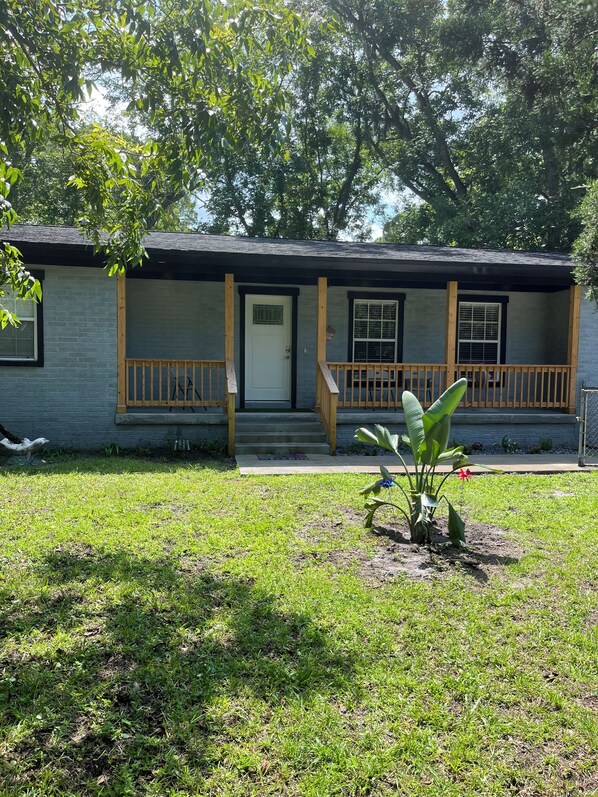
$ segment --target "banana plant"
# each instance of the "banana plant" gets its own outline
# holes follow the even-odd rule
[[[411,542],[418,544],[429,544],[435,514],[442,500],[448,505],[448,530],[451,543],[458,546],[465,541],[465,523],[446,496],[441,491],[448,477],[458,469],[472,466],[461,446],[449,448],[451,417],[465,394],[467,379],[460,379],[452,385],[425,411],[414,394],[407,390],[401,394],[407,433],[400,438],[384,427],[376,424],[373,432],[364,427],[356,430],[355,439],[363,443],[379,446],[394,453],[400,460],[407,480],[404,486],[384,467],[380,468],[382,478],[362,489],[360,493],[367,497],[365,527],[371,528],[374,516],[378,509],[385,506],[394,507],[404,515],[409,527]],[[412,449],[413,469],[409,468],[399,449],[402,440]],[[389,496],[395,486],[405,499],[406,507],[398,504]],[[437,473],[437,466],[450,465],[448,473]],[[379,497],[383,490],[388,491],[389,499]]]

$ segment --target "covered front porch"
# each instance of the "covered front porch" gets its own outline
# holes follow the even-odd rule
[[[328,358],[325,332],[327,328],[327,282],[323,278],[318,281],[318,360],[316,406],[326,430],[332,452],[336,448],[338,424],[344,413],[400,410],[402,390],[411,390],[424,406],[429,406],[456,379],[467,378],[468,386],[462,409],[488,411],[497,417],[513,411],[546,411],[574,415],[576,411],[577,369],[581,291],[578,285],[550,296],[549,303],[560,310],[553,316],[526,318],[528,342],[515,341],[510,352],[524,353],[532,338],[541,338],[534,348],[548,356],[542,361],[504,363],[508,352],[504,332],[496,334],[496,362],[474,362],[475,354],[490,348],[483,334],[495,324],[479,322],[461,309],[482,308],[507,302],[509,297],[501,295],[498,302],[484,294],[459,293],[458,281],[449,281],[446,286],[444,324],[444,359],[436,362],[385,362],[333,361]],[[470,353],[467,362],[460,361],[460,352]],[[480,341],[467,329],[481,330]],[[538,326],[547,328],[538,337]],[[500,313],[497,312],[496,326],[500,326]],[[437,317],[430,326],[438,325]],[[558,355],[566,355],[560,363]],[[468,333],[472,339],[463,340]]]
[[[252,284],[230,271],[211,281],[179,281],[170,314],[152,305],[152,298],[164,294],[155,280],[118,278],[118,384],[117,415],[147,416],[147,421],[173,423],[214,424],[226,425],[228,452],[235,453],[235,414],[246,408],[314,410],[321,420],[332,453],[336,450],[339,428],[359,417],[363,423],[388,417],[400,419],[402,390],[410,390],[428,407],[454,380],[464,377],[469,383],[462,411],[484,423],[482,416],[506,419],[517,414],[552,417],[575,414],[580,294],[578,285],[557,289],[472,293],[472,287],[451,279],[442,286],[385,286],[383,299],[377,284],[355,285],[331,276],[297,279],[295,285]],[[291,336],[286,346],[284,338],[276,337],[276,353],[288,383],[288,399],[252,403],[248,399],[248,334],[259,315],[247,313],[248,296],[261,296],[262,332],[276,333],[272,307],[283,306],[279,296],[288,296]],[[499,318],[469,323],[467,312],[491,305],[502,308],[502,332]],[[475,355],[485,348],[497,362],[474,362]],[[509,335],[505,338],[504,329],[509,300]],[[161,273],[160,286],[169,285],[168,275]],[[481,329],[488,340],[476,342]],[[369,327],[361,316],[370,311]],[[275,297],[268,306],[264,297]],[[130,422],[143,423],[141,416]],[[466,351],[468,362],[460,362]],[[191,285],[197,290],[191,299]]]

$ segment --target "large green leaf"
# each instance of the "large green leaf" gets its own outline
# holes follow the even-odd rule
[[[429,465],[434,465],[438,462],[440,457],[445,451],[448,444],[450,433],[450,416],[446,415],[440,418],[440,420],[433,424],[425,433],[424,445],[422,447],[420,454],[422,462]]]
[[[419,456],[422,462],[427,465],[435,465],[441,452],[441,450],[438,441],[432,438],[427,439],[420,449]]]
[[[449,538],[452,544],[458,547],[465,541],[465,523],[449,501],[448,503],[447,501],[449,510],[448,525]]]
[[[371,493],[375,495],[380,494],[381,490],[380,480],[376,480],[376,481],[368,485],[360,490],[360,494],[365,496]]]
[[[380,470],[381,474],[385,480],[394,481],[394,477],[393,476],[385,466],[380,466]]]
[[[419,451],[425,439],[424,425],[422,420],[424,413],[422,406],[414,394],[409,391],[404,391],[402,395],[402,402],[405,419],[415,463],[419,463]]]
[[[354,439],[366,444],[378,445],[378,441],[376,436],[370,431],[367,428],[364,427],[357,429],[354,435]]]
[[[392,435],[386,427],[376,424],[374,428],[375,428],[378,443],[381,447],[393,452],[393,453],[397,453],[399,444],[399,439],[398,435]]]
[[[446,450],[439,455],[438,461],[439,463],[454,459],[463,456],[463,449],[462,445],[457,447],[452,449]]]
[[[461,401],[467,388],[467,379],[464,378],[457,381],[446,390],[431,406],[425,413],[425,424],[428,429],[444,415],[452,415],[455,410]]]

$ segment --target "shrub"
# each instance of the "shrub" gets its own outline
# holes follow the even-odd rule
[[[373,432],[365,428],[358,429],[354,437],[360,442],[381,447],[396,454],[402,464],[407,481],[404,488],[384,466],[380,468],[382,478],[362,489],[361,494],[368,497],[365,504],[366,512],[365,527],[371,528],[376,511],[384,506],[392,506],[403,514],[409,526],[411,541],[418,544],[430,544],[434,515],[441,501],[445,501],[448,507],[448,525],[450,541],[456,546],[465,541],[464,522],[441,490],[448,477],[457,470],[471,465],[461,446],[447,448],[450,435],[450,419],[467,389],[467,379],[461,379],[448,388],[425,413],[418,399],[409,391],[403,391],[402,400],[408,435],[401,438],[411,449],[414,463],[414,474],[410,473],[409,469],[399,450],[400,440],[399,435],[393,435],[384,427],[376,425]],[[379,497],[382,490],[387,490],[390,498],[391,490],[395,485],[406,501],[407,509],[390,500],[386,500]],[[451,467],[447,474],[437,474],[436,469],[442,463],[449,463]]]

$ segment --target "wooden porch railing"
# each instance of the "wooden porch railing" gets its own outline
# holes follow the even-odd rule
[[[336,450],[336,437],[337,407],[339,391],[331,374],[328,365],[323,362],[319,362],[317,372],[317,394],[319,398],[319,412],[322,423],[324,427],[330,448],[330,453],[334,454]]]
[[[447,369],[446,364],[391,364],[345,363],[328,363],[332,378],[338,387],[339,395],[338,406],[344,408],[369,409],[396,409],[401,407],[401,397],[403,390],[407,389],[414,393],[424,406],[428,406],[446,389]]]
[[[558,409],[567,410],[569,402],[569,391],[574,368],[568,365],[537,365],[456,365],[455,378],[467,378],[468,386],[462,406],[469,407]]]
[[[570,365],[519,364],[513,365],[481,365],[457,364],[454,368],[445,364],[401,364],[343,363],[327,363],[332,382],[338,389],[338,407],[360,409],[400,409],[402,390],[411,390],[424,406],[429,406],[447,387],[449,373],[452,382],[463,377],[468,380],[468,387],[461,406],[475,408],[527,408],[568,410],[574,370]]]
[[[218,360],[185,360],[133,359],[129,358],[125,360],[126,381],[126,407],[141,407],[194,408],[224,407],[227,391],[225,372],[225,362]]]
[[[237,384],[234,361],[231,359],[227,359],[225,364],[226,372],[226,409],[228,417],[228,445],[227,447],[229,456],[233,458],[235,451],[235,415],[237,388]]]

